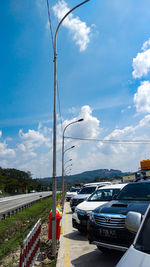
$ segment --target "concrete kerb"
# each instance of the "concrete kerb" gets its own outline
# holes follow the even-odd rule
[[[66,203],[64,203],[64,206],[62,220],[62,228],[63,234],[60,235],[60,241],[58,253],[56,267],[64,267],[65,265],[64,266],[65,252],[65,246],[64,248],[65,244],[64,240],[65,228],[65,217]]]

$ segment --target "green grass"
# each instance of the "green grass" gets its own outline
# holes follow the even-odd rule
[[[21,245],[21,243],[31,229],[40,217],[42,222],[42,223],[47,220],[48,220],[48,216],[50,211],[52,207],[52,199],[51,197],[44,200],[42,200],[26,209],[8,218],[8,217],[4,220],[0,220],[0,260],[11,252],[13,252],[17,247]],[[58,194],[57,199],[61,198]]]

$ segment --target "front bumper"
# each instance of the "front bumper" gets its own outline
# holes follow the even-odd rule
[[[72,197],[70,196],[66,196],[66,201],[70,201]]]
[[[96,241],[92,241],[94,242],[91,242],[91,244],[94,244],[99,247],[103,247],[111,250],[113,249],[114,250],[123,251],[123,252],[127,251],[128,247],[120,246],[121,245],[116,245],[112,244],[114,245],[107,243],[100,242]]]
[[[96,246],[103,247],[116,250],[125,251],[129,248],[132,243],[134,239],[135,235],[129,232],[125,227],[121,229],[104,227],[100,226],[89,220],[88,223],[87,229],[88,233],[88,239],[90,244],[95,244]]]
[[[89,217],[86,215],[78,215],[75,211],[72,216],[72,224],[73,228],[83,231],[85,231],[86,233],[87,229],[87,224]]]

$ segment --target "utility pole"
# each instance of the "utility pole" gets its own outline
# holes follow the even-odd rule
[[[53,118],[53,173],[52,188],[53,192],[52,197],[52,254],[56,259],[56,187],[57,189],[56,184],[56,97],[57,79],[57,55],[56,51],[57,35],[60,26],[64,20],[72,11],[89,1],[91,0],[87,0],[77,5],[66,13],[59,23],[56,29],[54,40],[54,99]]]

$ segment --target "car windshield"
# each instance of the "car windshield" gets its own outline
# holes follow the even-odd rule
[[[119,200],[123,200],[144,201],[150,201],[150,183],[138,183],[139,182],[132,184],[132,183],[127,185],[121,190],[116,199]]]
[[[89,186],[85,187],[83,187],[79,192],[79,194],[91,194],[95,191],[96,187],[95,186],[89,187],[91,186],[87,187]]]
[[[115,188],[111,189],[101,189],[94,192],[88,199],[88,201],[108,201],[112,200],[113,195],[118,194],[118,192],[121,190],[118,188]]]
[[[150,254],[150,237],[149,239],[150,235],[150,208],[149,210],[146,217],[142,227],[139,233],[137,240],[135,244],[135,248],[143,252],[148,253]]]
[[[77,192],[79,190],[76,188],[71,188],[69,192]]]

